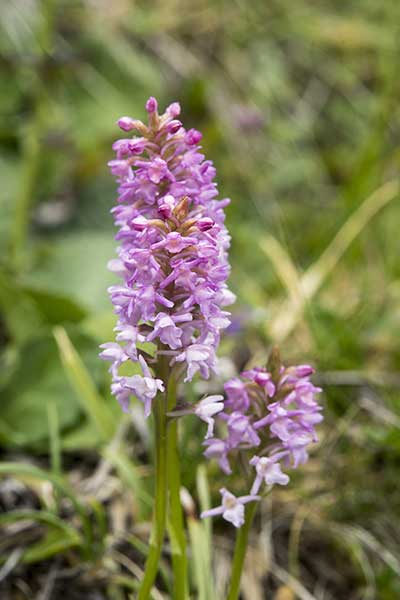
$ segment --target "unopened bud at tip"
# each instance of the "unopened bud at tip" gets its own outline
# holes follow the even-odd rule
[[[174,102],[167,107],[166,112],[171,118],[174,118],[180,115],[181,109],[180,105],[178,102]]]
[[[156,99],[155,98],[151,96],[147,101],[145,107],[145,108],[148,113],[152,113],[156,112],[158,108],[158,104]]]
[[[117,122],[118,126],[123,130],[126,131],[130,131],[135,128],[135,120],[129,117],[125,116],[120,118]]]

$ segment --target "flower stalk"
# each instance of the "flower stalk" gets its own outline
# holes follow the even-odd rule
[[[171,419],[168,425],[167,456],[168,469],[169,505],[168,530],[172,551],[172,562],[174,578],[174,600],[186,600],[188,591],[186,540],[184,519],[180,495],[181,480],[180,469],[180,463],[178,443],[178,419]],[[176,381],[172,374],[169,379],[167,405],[168,410],[172,410],[176,404]]]
[[[167,475],[167,435],[168,431],[166,411],[167,405],[166,398],[166,394],[160,393],[154,407],[155,429],[155,498],[152,529],[149,552],[146,563],[144,576],[138,593],[137,600],[146,600],[150,597],[151,589],[157,575],[165,534],[166,527],[167,507],[167,494],[168,490]]]
[[[138,600],[145,600],[150,597],[151,588],[157,575],[166,530],[168,530],[172,551],[172,562],[174,578],[174,600],[187,600],[188,586],[186,543],[185,528],[180,495],[181,480],[180,475],[180,464],[178,446],[178,423],[176,419],[168,420],[167,412],[175,407],[176,403],[177,381],[165,358],[160,373],[166,383],[165,393],[159,395],[154,405],[155,427],[155,456],[156,460],[155,469],[155,499],[152,529],[149,554],[146,563],[144,577],[139,591]]]
[[[245,519],[243,525],[237,530],[234,554],[232,566],[230,586],[228,591],[227,600],[238,600],[240,589],[240,584],[246,552],[248,544],[249,534],[254,517],[258,504],[253,502],[246,507],[245,514]]]

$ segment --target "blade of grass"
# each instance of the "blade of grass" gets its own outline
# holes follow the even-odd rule
[[[62,554],[69,550],[78,546],[76,540],[66,538],[58,533],[52,532],[47,535],[46,538],[34,544],[25,551],[22,556],[22,561],[29,564],[42,561],[50,558],[55,555]]]
[[[23,521],[32,521],[48,525],[54,528],[58,529],[77,544],[81,545],[83,542],[81,536],[77,530],[55,514],[51,512],[43,510],[33,510],[24,509],[20,510],[16,510],[10,511],[4,514],[0,515],[0,527]]]
[[[125,538],[142,556],[146,558],[149,550],[148,545],[135,535],[131,534]],[[171,573],[168,567],[163,559],[161,559],[159,567],[159,572],[165,586],[171,594]]]
[[[80,400],[83,408],[89,418],[93,423],[100,437],[103,442],[109,441],[112,437],[116,428],[116,420],[113,414],[99,394],[95,384],[78,353],[74,347],[64,328],[60,327],[55,327],[53,332],[58,346],[62,363],[66,373]]]
[[[56,476],[60,476],[62,472],[61,442],[60,437],[59,422],[56,403],[53,400],[47,403],[47,412],[49,435],[50,448],[51,466],[52,473]],[[59,508],[59,492],[56,490],[54,494],[55,502],[55,509]]]
[[[192,556],[191,565],[193,569],[193,574],[197,589],[197,596],[198,600],[215,600],[215,593],[213,587],[213,579],[210,567],[210,554],[211,548],[209,543],[209,539],[205,523],[190,515],[187,520]]]
[[[84,547],[86,555],[90,556],[92,551],[91,547],[92,541],[92,528],[86,508],[77,499],[75,494],[61,477],[49,472],[43,470],[33,465],[24,463],[8,462],[4,462],[0,464],[0,475],[6,475],[14,477],[19,477],[28,479],[31,478],[40,480],[50,482],[58,492],[68,498],[81,518],[82,524],[84,531],[85,547]]]
[[[187,519],[189,535],[191,545],[193,574],[197,589],[197,596],[199,600],[216,600],[216,593],[214,587],[214,580],[212,570],[212,526],[211,519],[199,520],[193,515],[189,515]],[[196,479],[200,506],[201,510],[207,510],[211,507],[210,495],[205,466],[201,465],[198,467]]]
[[[49,429],[51,462],[52,472],[57,476],[61,475],[62,469],[61,444],[60,439],[59,422],[56,403],[50,402],[47,406],[47,410]]]
[[[273,235],[267,235],[262,238],[260,244],[262,249],[265,254],[270,260],[274,267],[277,275],[287,290],[291,302],[296,305],[303,303],[303,298],[301,282],[301,277],[289,254],[279,241]]]
[[[208,483],[207,472],[205,465],[199,465],[196,476],[196,486],[199,499],[200,508],[202,512],[211,509],[211,498],[210,491]],[[209,555],[211,563],[212,559],[212,519],[206,519],[203,521],[207,535],[207,539],[210,551]]]
[[[125,555],[116,550],[112,550],[112,556],[114,560],[123,566],[136,578],[132,580],[133,584],[136,588],[135,582],[142,579],[144,575],[143,570],[135,563],[131,559]],[[148,596],[154,600],[163,600],[163,595],[158,590],[155,586],[153,586]]]

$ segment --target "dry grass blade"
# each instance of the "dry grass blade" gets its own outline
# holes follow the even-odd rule
[[[384,406],[382,400],[374,394],[370,393],[366,389],[360,397],[359,403],[361,407],[372,415],[376,420],[389,427],[394,427],[400,430],[400,417]]]
[[[135,563],[128,557],[116,550],[112,550],[111,555],[113,559],[128,570],[136,579],[140,581],[143,576],[143,570]],[[164,595],[160,592],[153,586],[151,593],[151,597],[155,600],[165,600]]]
[[[382,561],[400,577],[400,559],[389,550],[368,531],[361,527],[350,525],[335,525],[334,528],[340,535],[344,534],[353,539],[356,540],[368,550],[375,553]]]
[[[291,332],[301,317],[308,301],[309,303],[322,286],[351,244],[376,214],[399,195],[399,184],[397,179],[386,183],[365,200],[350,216],[325,250],[303,275],[300,281],[301,294],[297,294],[293,300],[294,287],[290,286],[289,299],[268,326],[268,332],[274,341],[282,342]],[[287,274],[280,265],[278,274],[281,278],[284,271],[285,284],[287,288]],[[271,250],[265,252],[265,245],[261,244],[263,250],[271,259]],[[276,268],[276,253],[275,251],[273,264]]]
[[[57,573],[59,569],[57,562],[55,562],[50,569],[47,575],[44,585],[42,589],[37,596],[35,600],[51,600],[51,598],[54,588],[57,577]]]
[[[300,600],[317,600],[315,596],[308,591],[300,582],[299,580],[292,576],[284,569],[274,562],[272,562],[271,572],[279,581],[287,586],[296,596]]]
[[[277,275],[287,290],[290,300],[295,306],[303,304],[303,297],[301,281],[301,277],[291,258],[286,250],[278,240],[271,235],[267,235],[260,241],[261,247],[270,260],[274,267]]]
[[[15,548],[11,553],[6,561],[0,570],[0,582],[4,580],[13,570],[18,564],[23,553],[23,548]]]

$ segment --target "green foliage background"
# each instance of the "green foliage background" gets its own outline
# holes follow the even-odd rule
[[[232,235],[232,286],[239,299],[233,310],[238,332],[227,337],[222,346],[228,370],[264,360],[272,343],[278,342],[286,362],[313,362],[325,391],[326,420],[310,463],[287,490],[276,492],[255,533],[243,591],[243,598],[392,599],[400,597],[400,494],[398,485],[400,461],[400,327],[399,196],[398,192],[400,113],[399,53],[400,5],[396,0],[313,0],[213,0],[112,0],[16,0],[0,4],[0,123],[0,459],[0,524],[5,526],[0,558],[6,566],[11,551],[19,550],[7,577],[0,576],[0,589],[5,598],[33,597],[47,584],[49,571],[82,567],[68,598],[81,598],[87,584],[103,598],[124,598],[140,576],[151,505],[151,448],[139,415],[135,426],[123,421],[108,391],[108,373],[97,357],[99,343],[111,339],[114,319],[105,288],[113,281],[105,266],[114,253],[113,227],[109,211],[117,193],[106,167],[112,141],[121,135],[114,122],[123,114],[143,118],[147,96],[157,96],[161,106],[180,100],[185,124],[202,130],[204,153],[216,163],[221,194],[232,198],[226,221]],[[199,599],[221,597],[225,578],[216,569],[216,591],[208,587],[210,532],[191,515],[193,586]],[[204,471],[195,471],[201,459],[200,438],[191,424],[182,441],[186,454],[184,483],[196,502],[208,503]],[[218,522],[213,564],[227,565],[232,532]],[[212,465],[208,473],[213,498],[222,482]],[[105,464],[108,470],[99,489],[95,477]],[[56,575],[53,589],[60,594],[66,582]],[[65,498],[70,493],[77,504],[74,511]],[[21,520],[28,528],[14,529]]]

